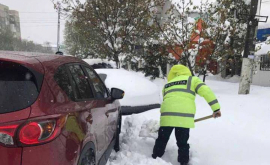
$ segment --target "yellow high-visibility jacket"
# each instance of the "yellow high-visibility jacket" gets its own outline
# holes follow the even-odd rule
[[[191,128],[195,127],[194,123],[194,119],[196,111],[195,98],[197,93],[198,94],[203,97],[207,101],[211,108],[214,112],[220,110],[220,105],[215,95],[211,89],[201,81],[198,77],[192,76],[190,70],[186,66],[182,65],[174,65],[170,71],[168,77],[168,83],[164,86],[163,91],[163,102],[161,106],[161,113],[160,126],[176,127]]]

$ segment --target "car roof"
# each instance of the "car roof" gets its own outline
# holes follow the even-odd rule
[[[6,51],[0,51],[0,59],[6,60],[19,63],[28,66],[26,67],[30,67],[40,72],[44,73],[42,66],[43,65],[43,67],[58,68],[60,65],[68,63],[78,63],[76,62],[87,64],[84,61],[74,57],[70,56],[58,55],[41,53],[31,52],[26,52]],[[37,64],[39,63],[42,64],[42,65]]]

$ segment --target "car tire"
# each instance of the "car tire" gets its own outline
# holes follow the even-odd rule
[[[120,150],[120,140],[121,126],[121,122],[122,118],[121,113],[118,118],[118,122],[117,127],[115,138],[115,143],[114,148],[115,152],[121,151]]]
[[[81,165],[96,165],[95,156],[94,150],[93,149],[89,149],[85,154],[83,158],[82,157]]]

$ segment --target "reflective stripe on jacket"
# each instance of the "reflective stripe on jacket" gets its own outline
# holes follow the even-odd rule
[[[197,93],[205,99],[211,107],[213,111],[220,110],[220,105],[218,102],[216,97],[210,88],[206,85],[197,77],[192,77],[189,69],[182,65],[177,65],[179,71],[179,66],[181,66],[179,73],[175,72],[174,76],[170,76],[170,73],[168,77],[169,82],[164,86],[163,93],[163,102],[161,106],[161,115],[160,126],[182,127],[185,128],[193,128],[195,127],[194,123],[194,119],[196,111],[195,98]],[[169,73],[173,72],[174,66]]]

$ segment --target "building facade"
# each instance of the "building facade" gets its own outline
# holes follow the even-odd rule
[[[9,7],[2,4],[0,4],[0,28],[2,29],[6,29],[6,28],[10,29],[12,33],[13,33],[15,38],[21,39],[21,35],[20,20],[19,12],[14,10],[9,10]]]
[[[270,38],[269,36],[265,42],[258,43],[256,44],[257,50],[255,54],[256,67],[255,68],[255,73],[253,76],[252,84],[255,85],[270,87]]]

